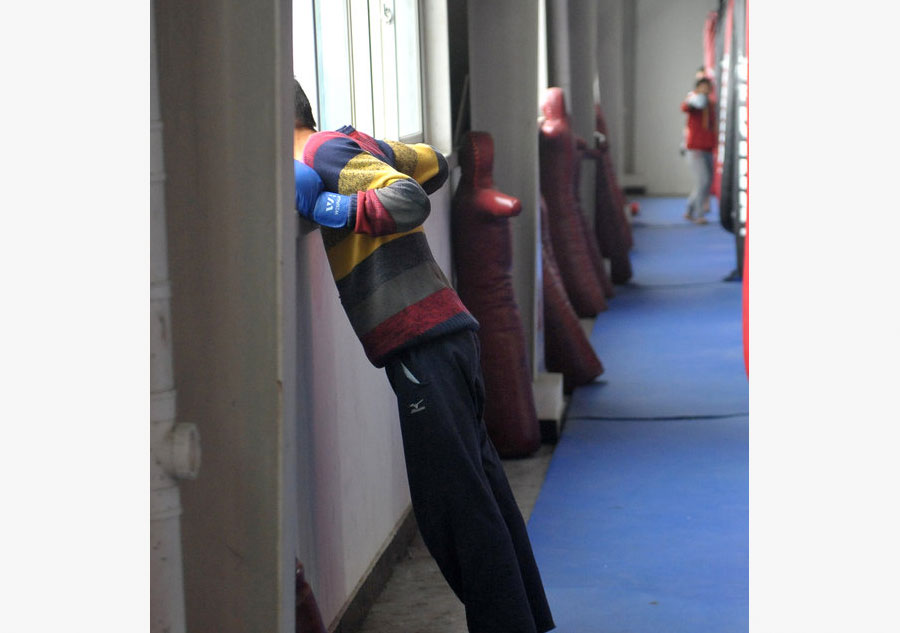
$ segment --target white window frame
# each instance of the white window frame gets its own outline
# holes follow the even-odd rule
[[[423,142],[428,124],[425,105],[426,95],[422,0],[415,0],[415,18],[418,78],[418,103],[420,126],[416,132],[400,137],[399,103],[397,61],[397,38],[394,0],[304,0],[313,5],[317,2],[344,2],[347,10],[347,25],[350,67],[351,120],[346,122],[378,138],[397,140],[408,143]],[[321,114],[322,94],[328,88],[324,78],[317,76],[315,90],[307,92],[311,99],[315,98],[317,113]],[[322,35],[315,32],[316,40]]]
[[[293,26],[293,67],[294,75],[301,85],[310,102],[316,122],[321,122],[318,104],[318,89],[314,13],[313,0],[293,0],[292,20]]]

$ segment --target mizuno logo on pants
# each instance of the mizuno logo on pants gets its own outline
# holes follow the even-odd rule
[[[411,403],[408,405],[410,408],[410,414],[418,413],[425,410],[425,406],[423,405],[424,399],[422,399],[415,403]]]

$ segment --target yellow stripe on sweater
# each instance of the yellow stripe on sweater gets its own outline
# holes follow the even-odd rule
[[[420,143],[409,145],[393,141],[386,141],[393,150],[395,155],[396,168],[403,173],[411,175],[415,180],[421,184],[437,175],[440,170],[440,165],[434,149],[428,145]]]
[[[435,151],[430,146],[423,144],[412,145],[418,156],[418,160],[412,177],[419,183],[424,183],[439,173],[440,167]]]
[[[361,262],[383,245],[399,238],[418,232],[424,232],[424,228],[420,226],[410,231],[377,237],[359,233],[352,233],[326,251],[335,281],[338,281],[347,275]]]
[[[383,188],[398,180],[405,180],[410,177],[396,170],[370,154],[363,152],[348,161],[340,173],[338,183],[338,193],[345,195],[353,195],[360,191]]]

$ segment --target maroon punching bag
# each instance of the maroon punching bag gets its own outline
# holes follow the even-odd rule
[[[324,624],[314,595],[305,577],[304,567],[300,561],[295,559],[295,633],[328,633]]]
[[[491,135],[484,132],[468,132],[461,143],[459,159],[462,175],[452,203],[452,243],[457,275],[457,291],[463,303],[480,323],[481,361],[485,384],[485,403],[484,420],[491,439],[501,457],[523,457],[534,453],[540,446],[540,427],[533,398],[531,374],[527,358],[524,330],[514,296],[511,272],[512,248],[509,218],[518,215],[522,208],[519,200],[493,189],[492,171],[494,147]]]
[[[603,253],[597,240],[590,230],[590,226],[584,213],[580,212],[577,217],[582,231],[587,237],[586,241],[588,253],[607,300],[615,295],[613,283],[607,271]],[[583,139],[576,137],[576,166],[574,170],[574,188],[579,204],[579,211],[583,210],[580,201],[581,162],[591,153]]]
[[[630,226],[623,212],[621,199],[615,190],[616,186],[610,179],[610,171],[612,167],[608,141],[604,131],[606,127],[600,104],[595,104],[595,114],[596,128],[603,140],[597,139],[596,149],[588,153],[595,160],[596,171],[595,188],[595,235],[601,250],[611,263],[611,279],[613,283],[623,284],[629,281],[633,274],[629,254]]]
[[[583,217],[574,188],[575,180],[574,172],[576,168],[575,139],[566,113],[563,93],[560,88],[552,87],[547,90],[542,109],[545,118],[541,125],[539,149],[541,192],[546,202],[550,224],[550,235],[554,248],[561,278],[571,303],[579,317],[592,317],[607,309],[605,294],[590,257],[588,243],[583,224],[579,216]]]
[[[630,222],[626,218],[627,213],[635,214],[637,206],[633,203],[626,210],[626,201],[624,193],[619,185],[610,151],[605,151],[603,158],[603,163],[605,179],[608,184],[612,194],[615,207],[615,215],[622,220],[621,227],[628,250],[633,247],[633,236]],[[605,138],[604,143],[608,149],[608,131],[603,112],[599,104],[595,104],[595,129]]]
[[[564,378],[564,391],[569,394],[577,387],[591,382],[605,370],[581,327],[578,317],[568,299],[557,265],[549,229],[549,219],[546,204],[542,197],[541,202],[541,227],[544,319],[545,363],[548,371],[562,373]]]

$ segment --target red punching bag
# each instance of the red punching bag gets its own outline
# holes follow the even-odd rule
[[[583,218],[574,188],[575,179],[574,172],[577,166],[575,140],[566,112],[562,89],[548,88],[542,107],[545,120],[541,123],[539,148],[541,191],[547,205],[550,224],[550,234],[557,260],[560,275],[571,303],[579,317],[592,317],[607,309],[605,294],[590,257],[584,226],[579,216]]]
[[[577,219],[584,235],[586,236],[587,251],[602,288],[607,299],[612,298],[615,294],[613,283],[609,275],[604,259],[604,255],[595,237],[590,230],[590,226],[584,214],[580,212]],[[574,189],[579,205],[579,211],[583,210],[580,201],[580,188],[581,164],[585,157],[592,153],[583,139],[576,137],[576,165],[574,171]]]
[[[300,561],[295,559],[295,633],[327,633],[314,595],[305,577],[304,567]]]
[[[611,154],[608,150],[608,129],[602,109],[599,104],[595,104],[595,129],[603,138],[607,149],[604,153],[603,160],[604,172],[612,194],[616,210],[616,215],[622,218],[621,229],[628,249],[633,248],[633,236],[628,214],[635,215],[638,211],[638,203],[627,204],[624,192],[618,182],[616,173]]]
[[[611,181],[609,172],[612,167],[608,141],[604,131],[606,127],[602,111],[599,104],[595,104],[595,121],[599,137],[596,141],[597,146],[592,155],[595,159],[596,172],[595,187],[595,236],[602,252],[611,261],[611,271],[610,276],[613,283],[624,284],[630,280],[633,273],[629,255],[630,225],[620,206],[621,201],[615,190],[616,184]]]
[[[591,382],[604,371],[603,365],[597,356],[589,340],[582,329],[577,315],[568,299],[557,265],[552,242],[549,232],[549,219],[546,204],[542,197],[541,204],[541,227],[544,319],[545,363],[548,371],[562,373],[564,378],[564,391],[569,394],[577,387]]]
[[[512,248],[509,218],[518,215],[522,208],[519,200],[493,189],[492,170],[494,148],[491,135],[484,132],[468,132],[463,140],[459,155],[462,176],[452,202],[452,243],[457,275],[457,291],[464,304],[480,323],[481,361],[485,384],[485,403],[484,420],[489,434],[499,454],[504,457],[524,457],[540,448],[540,428],[533,397],[530,367],[527,360],[524,330],[514,296],[511,272]]]
[[[747,126],[748,130],[747,145],[747,187],[746,191],[747,199],[745,230],[744,238],[742,291],[743,299],[743,342],[745,369],[749,378],[749,276],[750,272],[749,263],[749,139],[749,64],[749,41],[748,32],[745,31],[745,42],[747,61],[747,88],[746,105],[748,112]],[[745,29],[748,29],[748,14],[745,14]],[[749,12],[749,0],[745,4],[745,12]]]

